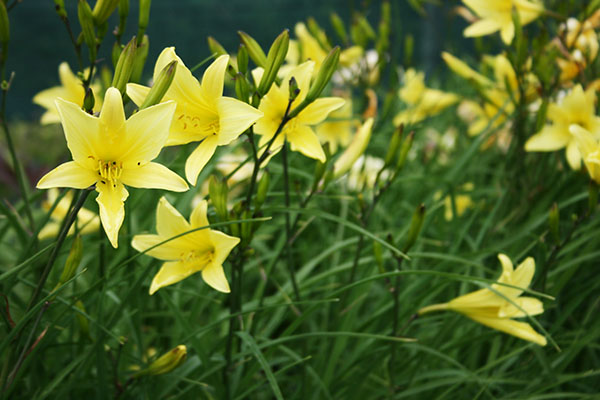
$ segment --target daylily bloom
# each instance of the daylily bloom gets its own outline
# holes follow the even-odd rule
[[[592,90],[584,91],[581,85],[576,85],[560,102],[548,104],[547,117],[553,124],[544,126],[541,131],[532,136],[525,144],[525,151],[555,151],[566,147],[566,154],[567,160],[572,169],[577,170],[581,168],[581,154],[577,145],[575,138],[569,129],[571,125],[575,124],[588,131],[596,138],[600,138],[600,117],[595,115],[596,93]]]
[[[598,139],[588,131],[580,126],[575,124],[569,126],[569,130],[574,136],[585,165],[590,176],[596,183],[600,183],[600,145]]]
[[[360,156],[362,156],[368,146],[371,136],[374,119],[370,118],[363,123],[354,136],[351,143],[344,151],[336,161],[333,168],[334,178],[340,177],[353,167]]]
[[[437,114],[458,101],[458,96],[438,90],[425,87],[423,72],[418,72],[411,68],[406,71],[404,75],[404,84],[403,88],[399,90],[399,95],[403,102],[407,104],[408,108],[400,112],[394,119],[394,125],[398,126],[402,124],[414,124],[420,122],[426,118]]]
[[[544,10],[543,6],[536,1],[518,0],[463,0],[463,3],[468,6],[471,10],[481,18],[466,28],[464,32],[464,36],[469,37],[474,37],[487,35],[499,31],[502,39],[505,44],[510,44],[514,38],[515,30],[512,15],[513,7],[518,12],[519,18],[522,25],[528,24],[536,19]]]
[[[349,144],[352,137],[352,133],[358,124],[358,120],[352,119],[352,102],[350,98],[346,98],[343,106],[337,110],[333,111],[329,116],[331,120],[327,120],[316,126],[315,130],[317,135],[322,143],[328,143],[332,154],[336,153],[339,146],[345,147]]]
[[[450,221],[456,217],[462,216],[466,211],[468,209],[473,207],[475,203],[472,200],[471,196],[463,192],[468,192],[472,191],[474,187],[473,183],[469,182],[460,187],[460,191],[464,193],[455,194],[454,199],[454,204],[456,212],[456,216],[454,213],[454,210],[452,202],[452,197],[449,195],[445,196],[443,200],[444,206],[444,218],[446,221]],[[434,195],[434,200],[439,200],[441,197],[441,192],[437,191]]]
[[[164,67],[174,60],[178,61],[177,67],[173,81],[162,101],[176,100],[177,105],[166,146],[180,145],[200,141],[198,146],[187,159],[185,166],[186,178],[194,186],[200,172],[213,155],[217,147],[227,145],[237,138],[262,116],[262,112],[239,100],[229,97],[223,96],[224,77],[229,60],[229,55],[221,55],[208,67],[203,76],[201,85],[176,54],[174,47],[164,48],[157,60],[154,72],[155,80]],[[142,104],[151,88],[136,84],[127,84],[127,94],[138,106]]]
[[[95,185],[99,195],[96,200],[99,204],[100,218],[105,231],[113,247],[118,247],[118,232],[124,219],[124,202],[129,195],[124,185],[141,188],[155,188],[182,192],[189,188],[182,178],[162,165],[150,161],[158,156],[168,136],[168,128],[175,110],[175,102],[163,103],[140,111],[126,120],[121,95],[117,88],[109,88],[106,92],[104,104],[99,117],[92,116],[83,111],[77,104],[60,99],[56,101],[68,146],[74,160],[60,165],[41,178],[37,185],[41,190],[56,187],[66,187],[82,189]]]
[[[557,63],[561,71],[560,81],[569,81],[579,74],[585,67],[597,57],[600,45],[597,34],[595,29],[600,25],[600,9],[589,18],[582,22],[574,18],[570,18],[559,27],[565,36],[565,40],[566,49],[563,49],[561,41],[556,41],[565,58],[557,58]]]
[[[47,110],[42,116],[41,123],[46,124],[59,123],[61,120],[55,105],[55,102],[58,98],[75,103],[81,107],[83,104],[85,93],[81,80],[72,72],[67,62],[62,62],[59,66],[59,76],[61,85],[44,90],[34,96],[33,102],[43,107]],[[98,95],[100,92],[100,85],[93,82],[90,86],[95,96],[94,112],[100,111],[102,104],[102,100]]]
[[[528,288],[535,272],[535,260],[531,257],[527,257],[515,270],[510,259],[505,254],[499,254],[498,257],[502,266],[503,271],[496,284],[491,284],[491,289],[485,288],[458,297],[447,303],[431,305],[420,309],[417,314],[422,315],[433,311],[448,310],[458,312],[475,321],[492,328],[543,346],[547,343],[546,338],[535,331],[528,323],[515,321],[511,319],[537,315],[543,313],[543,305],[541,301],[535,298],[522,296],[524,289]],[[507,284],[515,287],[504,286],[499,284]]]
[[[346,176],[346,184],[349,190],[357,192],[373,189],[375,185],[375,181],[379,172],[384,166],[384,160],[380,158],[374,157],[367,155],[361,155],[354,163]],[[380,176],[380,181],[384,182],[389,178],[390,174],[389,170],[384,170]]]
[[[164,197],[159,200],[156,215],[156,226],[157,234],[135,235],[132,241],[132,247],[152,257],[166,261],[153,279],[149,291],[151,295],[161,288],[178,282],[197,272],[201,272],[203,280],[211,287],[221,292],[229,293],[230,289],[222,265],[232,249],[240,242],[239,238],[226,235],[224,233],[206,228],[194,231],[184,235],[184,233],[194,229],[208,226],[206,200],[199,202],[192,212],[189,223]],[[177,235],[182,235],[167,242],[165,241]]]
[[[73,194],[69,191],[58,202],[52,213],[48,222],[40,231],[38,235],[38,239],[43,240],[49,238],[56,237],[59,233],[61,225],[68,212],[72,200]],[[81,208],[77,215],[76,224],[79,229],[79,234],[87,234],[97,231],[100,225],[100,221],[98,215],[87,209]],[[42,202],[42,209],[49,211],[58,198],[58,190],[53,188],[48,191],[47,200]],[[75,231],[76,226],[72,226],[67,235],[72,235]]]
[[[317,99],[301,111],[298,115],[287,122],[269,150],[275,154],[283,145],[285,139],[289,142],[293,151],[298,151],[310,158],[316,159],[322,162],[326,162],[326,157],[317,136],[310,125],[315,125],[325,120],[331,112],[343,106],[344,99],[337,97],[326,97]],[[281,87],[273,84],[260,103],[259,110],[263,112],[264,116],[258,120],[253,131],[260,136],[259,147],[264,149],[269,141],[273,138],[285,114],[289,101],[289,81],[294,76],[300,92],[291,105],[290,110],[302,102],[308,93],[314,65],[314,61],[307,61],[289,71],[288,75],[282,80]],[[256,80],[260,72],[254,74]]]

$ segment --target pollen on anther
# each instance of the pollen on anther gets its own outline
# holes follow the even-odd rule
[[[140,164],[141,166],[141,162],[137,162],[138,167]]]

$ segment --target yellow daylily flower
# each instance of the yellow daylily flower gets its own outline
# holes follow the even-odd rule
[[[475,321],[489,327],[537,344],[544,346],[547,342],[546,338],[538,333],[528,323],[511,320],[515,318],[538,315],[544,312],[542,302],[536,298],[521,296],[524,290],[528,288],[535,272],[535,260],[531,257],[527,257],[515,270],[509,257],[499,253],[498,258],[504,270],[497,282],[501,284],[508,284],[517,287],[512,287],[496,284],[491,285],[492,290],[485,288],[458,297],[447,303],[431,305],[420,309],[417,314],[422,315],[433,311],[448,310],[458,312]]]
[[[163,68],[173,60],[178,60],[175,76],[172,83],[162,101],[174,100],[177,105],[166,146],[180,145],[200,141],[198,146],[187,159],[185,166],[186,179],[194,186],[200,172],[213,155],[217,147],[227,145],[237,138],[263,115],[262,112],[239,100],[229,97],[223,96],[224,78],[229,59],[229,55],[223,55],[217,58],[206,70],[200,84],[176,54],[174,47],[164,48],[158,58],[154,70],[154,79],[156,79]],[[131,83],[127,85],[127,94],[138,106],[142,104],[151,88]]]
[[[592,90],[584,91],[581,85],[576,85],[560,102],[548,104],[547,118],[553,123],[543,127],[541,131],[532,136],[525,144],[525,151],[553,151],[565,148],[567,160],[572,169],[579,170],[581,166],[581,155],[574,136],[569,129],[571,125],[575,124],[590,132],[595,138],[600,138],[600,117],[595,115],[596,93]]]
[[[285,140],[289,142],[293,151],[298,151],[310,158],[316,159],[322,162],[326,162],[326,157],[316,134],[310,126],[318,124],[325,120],[330,113],[344,105],[344,99],[337,97],[327,97],[316,99],[293,118],[286,123],[272,145],[270,150],[273,154],[280,150]],[[281,86],[273,84],[260,103],[259,109],[265,115],[257,121],[253,131],[260,136],[259,147],[264,149],[269,141],[273,138],[281,122],[289,103],[289,80],[294,77],[300,90],[299,94],[296,99],[292,102],[290,110],[302,102],[308,93],[311,78],[315,63],[310,60],[292,69],[282,81]]]
[[[474,37],[487,35],[500,31],[501,38],[505,44],[510,44],[514,38],[515,30],[512,15],[513,7],[518,12],[520,21],[522,25],[526,25],[538,18],[540,14],[544,11],[543,5],[535,1],[519,0],[463,0],[463,3],[481,18],[466,28],[464,32],[464,37]]]
[[[456,215],[454,215],[454,211],[452,201],[452,197],[449,195],[445,196],[443,201],[444,205],[444,218],[446,221],[450,221],[456,217],[461,217],[468,209],[473,207],[475,204],[472,200],[471,196],[465,193],[459,193],[454,196],[454,203],[456,210]],[[474,187],[473,183],[468,182],[460,187],[460,192],[471,192]],[[441,197],[441,192],[439,191],[434,194],[434,200],[438,201]]]
[[[367,155],[361,155],[352,166],[346,177],[346,182],[347,188],[351,191],[358,192],[373,189],[375,185],[375,181],[379,172],[384,166],[384,161],[383,159]],[[389,170],[384,170],[380,176],[380,182],[384,182],[389,178],[390,174]]]
[[[185,181],[172,171],[160,164],[150,161],[158,156],[168,136],[168,131],[175,109],[175,102],[163,103],[140,111],[126,120],[121,95],[118,89],[110,88],[106,91],[104,104],[98,118],[83,111],[77,104],[59,98],[56,103],[69,149],[74,160],[60,165],[41,178],[37,185],[41,190],[56,187],[66,187],[82,189],[95,185],[99,195],[96,199],[99,205],[100,219],[113,248],[118,246],[118,232],[124,219],[124,202],[129,195],[124,185],[141,188],[155,188],[181,192],[189,189]]]
[[[424,72],[418,72],[411,68],[406,71],[404,75],[404,84],[403,88],[399,90],[399,96],[409,107],[396,115],[393,121],[394,125],[398,126],[402,124],[408,125],[415,124],[424,120],[425,118],[436,115],[446,108],[457,102],[459,98],[455,94],[447,93],[435,89],[427,88],[424,82]]]
[[[59,66],[59,77],[61,85],[44,90],[36,94],[33,98],[33,102],[43,107],[47,110],[42,116],[41,123],[45,124],[60,123],[60,117],[55,105],[55,101],[59,98],[75,103],[81,107],[83,104],[85,93],[81,80],[72,72],[67,62],[62,62]],[[100,111],[102,104],[102,100],[98,95],[100,92],[100,85],[97,83],[92,83],[90,86],[95,96],[94,112]]]
[[[563,53],[567,59],[557,58],[557,63],[561,71],[560,81],[569,81],[576,77],[585,67],[597,57],[600,45],[596,29],[599,24],[600,13],[597,11],[594,15],[582,22],[574,18],[569,18],[560,28],[565,38],[565,44],[567,48]]]
[[[338,178],[344,174],[354,166],[359,158],[365,151],[369,143],[371,137],[372,129],[374,122],[374,118],[369,118],[363,123],[354,136],[350,144],[336,161],[334,164],[333,170],[334,178]]]
[[[52,213],[48,222],[40,231],[37,239],[42,240],[55,237],[59,234],[60,228],[64,219],[68,214],[73,195],[69,190],[57,204]],[[80,234],[86,234],[96,232],[100,225],[100,221],[98,215],[87,209],[81,208],[77,215],[76,223]],[[55,187],[48,191],[47,200],[42,202],[42,208],[48,212],[57,199],[59,192]],[[75,226],[72,226],[67,235],[72,235],[75,231]]]
[[[345,104],[340,108],[330,113],[328,120],[316,126],[315,131],[322,144],[328,143],[332,154],[336,153],[339,146],[345,147],[349,144],[352,137],[352,133],[358,124],[358,120],[352,119],[352,102],[350,98],[346,98]]]
[[[590,176],[596,183],[600,183],[600,145],[597,137],[592,134],[587,130],[578,125],[574,124],[569,127],[570,133],[574,136],[586,168]]]
[[[151,295],[161,288],[178,282],[197,272],[201,272],[203,280],[211,287],[221,292],[229,293],[230,289],[222,265],[232,249],[239,243],[241,239],[207,228],[194,231],[159,245],[166,240],[194,229],[208,226],[206,200],[202,200],[192,211],[189,222],[163,197],[159,201],[156,213],[156,226],[157,234],[135,235],[131,243],[133,248],[150,256],[165,261],[158,273],[153,278],[149,292]]]

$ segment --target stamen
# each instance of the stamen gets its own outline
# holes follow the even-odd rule
[[[103,178],[102,183],[104,183],[104,179],[109,182],[113,188],[116,188],[118,182],[122,174],[123,164],[122,162],[117,163],[116,161],[108,161],[98,160],[97,169],[99,176]]]

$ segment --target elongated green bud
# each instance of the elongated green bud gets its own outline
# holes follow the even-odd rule
[[[122,45],[115,41],[112,48],[111,53],[111,57],[113,68],[116,68],[119,58],[124,47]]]
[[[397,154],[401,141],[403,134],[404,126],[401,124],[394,132],[390,141],[386,155],[384,159],[384,168],[390,166],[392,162],[395,158]]]
[[[549,226],[552,239],[555,245],[560,245],[559,222],[559,209],[557,203],[553,203],[549,213]]]
[[[210,35],[207,39],[207,41],[208,45],[211,52],[215,57],[216,58],[222,55],[226,55],[228,54],[226,50],[224,48],[216,39],[211,36]]]
[[[404,43],[404,66],[408,68],[408,67],[412,65],[412,59],[414,51],[414,38],[413,36],[409,34],[410,35],[406,35]]]
[[[139,108],[140,110],[151,106],[160,103],[162,99],[168,90],[174,78],[178,61],[177,60],[173,60],[162,69],[150,90],[146,98],[142,104]]]
[[[238,71],[243,74],[247,74],[246,73],[248,69],[248,63],[249,61],[248,52],[245,45],[241,43],[238,49],[237,59]]]
[[[111,86],[117,88],[124,96],[126,88],[126,84],[128,83],[132,73],[136,50],[136,37],[134,36],[121,52],[115,70]]]
[[[149,367],[134,374],[132,378],[137,378],[141,376],[152,375],[158,375],[168,373],[181,365],[185,361],[187,353],[187,349],[185,345],[180,345],[161,356],[153,362],[151,363]]]
[[[139,0],[139,8],[138,31],[138,35],[137,33],[138,41],[138,46],[141,42],[149,22],[150,9],[151,5],[151,0]]]
[[[374,258],[378,267],[379,272],[381,273],[385,273],[384,263],[383,256],[383,251],[382,246],[380,242],[374,240],[373,243],[373,248]]]
[[[330,18],[331,24],[334,30],[338,36],[344,44],[348,43],[348,37],[344,22],[343,21],[339,15],[334,12],[330,14]]]
[[[258,93],[262,96],[266,94],[275,80],[278,72],[285,59],[288,50],[289,42],[289,31],[286,29],[275,39],[269,50],[266,62],[265,70],[258,87]]]
[[[235,88],[236,94],[239,100],[249,103],[250,99],[249,98],[249,86],[247,81],[245,75],[240,72],[235,77]]]
[[[414,138],[414,131],[411,131],[407,136],[402,143],[398,157],[396,165],[396,170],[398,171],[402,169],[406,161],[409,152],[412,146]]]
[[[83,107],[84,111],[88,113],[92,113],[95,103],[95,98],[92,90],[89,86],[86,90],[84,98]]]
[[[78,16],[82,31],[83,38],[89,50],[90,60],[95,60],[97,52],[96,36],[94,29],[94,18],[90,7],[86,0],[79,0],[78,5]]]
[[[10,36],[10,31],[9,20],[7,11],[5,3],[2,1],[0,1],[0,43],[5,45],[9,42]]]
[[[240,227],[241,233],[241,240],[245,243],[249,243],[252,237],[253,230],[254,224],[253,222],[242,222]],[[252,211],[250,210],[244,210],[242,214],[242,219],[251,219],[252,217]]]
[[[258,184],[257,192],[255,198],[255,211],[259,211],[262,206],[266,200],[269,188],[270,182],[270,174],[265,170]]]
[[[228,213],[227,207],[228,189],[227,183],[225,180],[217,179],[214,175],[210,177],[209,184],[209,193],[211,201],[216,211],[218,216],[221,221],[227,221]]]
[[[420,233],[423,223],[426,209],[424,204],[420,204],[417,208],[413,214],[407,236],[406,242],[403,249],[405,253],[412,248],[418,237]]]
[[[296,81],[295,77],[291,77],[289,81],[289,99],[290,101],[294,101],[298,96],[300,92],[297,81]]]
[[[149,47],[149,40],[148,35],[144,35],[142,41],[138,45],[136,50],[134,59],[133,68],[131,75],[130,81],[136,83],[140,81],[143,71],[144,66],[147,58]]]
[[[310,88],[305,100],[308,104],[317,99],[328,83],[336,69],[338,64],[340,53],[340,47],[336,45],[330,52],[322,63],[315,80]]]
[[[107,21],[107,20],[119,4],[119,0],[97,0],[97,1],[92,12],[95,24],[98,26],[102,24]]]
[[[55,9],[57,13],[61,19],[65,19],[67,18],[67,14],[64,3],[64,0],[54,0],[55,5]]]
[[[86,338],[91,339],[89,326],[89,322],[87,318],[79,313],[76,313],[76,317],[79,327],[82,336]],[[86,311],[83,302],[79,300],[75,302],[74,306],[79,310],[84,313],[86,313]]]
[[[238,31],[238,35],[239,35],[242,42],[246,47],[249,55],[256,65],[266,69],[267,57],[264,52],[260,46],[251,36],[246,33],[242,31]]]
[[[80,235],[77,235],[73,241],[69,254],[66,261],[58,283],[59,286],[62,285],[74,276],[77,269],[81,262],[82,256],[82,241]]]
[[[309,17],[307,20],[307,25],[308,29],[311,34],[324,49],[330,49],[331,46],[324,31],[313,17]]]

